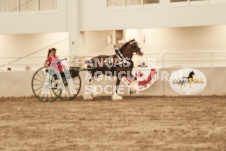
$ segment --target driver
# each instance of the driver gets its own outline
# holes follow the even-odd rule
[[[60,62],[64,60],[67,60],[67,58],[63,59],[58,59],[60,58],[56,56],[56,50],[58,49],[53,48],[51,49],[49,49],[47,58],[47,62],[50,64],[48,65],[58,71],[63,72],[64,67],[65,66],[60,63]]]

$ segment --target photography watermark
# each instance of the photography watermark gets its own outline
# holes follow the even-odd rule
[[[105,94],[114,94],[117,90],[117,94],[131,94],[131,92],[138,94],[142,91],[150,87],[159,80],[164,81],[169,81],[171,74],[166,71],[160,71],[156,66],[156,60],[153,58],[134,58],[131,60],[128,58],[121,59],[117,58],[115,59],[112,57],[105,58],[96,58],[90,59],[85,62],[88,68],[93,68],[93,70],[87,71],[84,77],[82,82],[88,83],[84,87],[85,94],[94,94],[98,95]],[[67,68],[67,64],[63,64],[63,70],[59,70],[59,60],[53,60],[48,71],[42,90],[41,94],[51,94],[50,89],[61,89],[63,94],[77,94],[77,90],[74,82],[68,67]],[[100,84],[94,85],[89,81],[93,80],[97,81],[102,83]],[[123,85],[116,85],[117,78],[125,84]]]

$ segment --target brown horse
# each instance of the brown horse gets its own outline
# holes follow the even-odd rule
[[[112,96],[112,100],[120,100],[123,98],[117,94],[121,78],[125,76],[129,78],[136,79],[131,73],[133,69],[134,65],[132,60],[134,53],[141,56],[143,55],[137,42],[133,39],[124,44],[118,51],[114,56],[108,56],[102,55],[95,57],[90,60],[87,60],[86,63],[88,64],[87,68],[94,68],[94,70],[89,71],[91,77],[89,80],[89,84],[92,82],[93,78],[97,77],[102,74],[103,74],[107,76],[116,76],[117,78],[116,87],[116,91]],[[92,99],[92,96],[88,97],[84,98],[86,99]]]

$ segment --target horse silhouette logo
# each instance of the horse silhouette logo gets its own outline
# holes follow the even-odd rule
[[[196,69],[192,68],[183,68],[176,71],[172,71],[174,72],[172,73],[169,81],[171,83],[169,83],[172,89],[176,92],[183,95],[192,95],[197,94],[205,89],[205,88],[207,84],[207,79],[205,75],[200,71]]]
[[[186,84],[190,83],[190,89],[191,87],[191,82],[189,81],[193,81],[195,73],[193,72],[195,71],[191,71],[188,76],[189,77],[182,77],[182,79],[180,79],[178,84],[181,86],[181,90],[183,85],[184,87],[185,85]]]

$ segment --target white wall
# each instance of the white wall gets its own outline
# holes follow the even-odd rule
[[[212,50],[226,50],[226,41],[225,43],[226,35],[226,25],[220,25],[218,26],[209,26],[191,27],[169,28],[162,28],[140,29],[133,29],[125,30],[126,36],[126,40],[128,40],[134,38],[141,43],[142,48],[144,52],[149,53],[160,53],[162,54],[170,52],[180,51],[190,51],[201,50],[205,51]],[[145,36],[145,42],[143,41]]]
[[[0,97],[5,96],[5,97],[9,97],[14,96],[12,97],[32,96],[33,94],[31,87],[31,82],[34,72],[30,71],[24,71],[22,72],[1,72],[0,77],[2,80],[0,87]],[[207,84],[206,88],[200,93],[196,95],[204,96],[217,95],[221,96],[225,96],[226,94],[226,90],[224,84],[221,84],[226,82],[225,78],[226,74],[226,68],[214,68],[213,70],[210,68],[196,68],[201,71],[202,71],[205,75],[207,79]],[[153,84],[150,88],[146,90],[141,92],[136,96],[182,96],[172,90],[169,84],[169,81],[165,80],[165,81],[158,80],[157,82]],[[84,77],[85,79],[86,71],[81,71],[80,75],[82,79],[82,85],[81,90],[79,94],[79,96],[84,95],[85,87],[86,83]],[[115,85],[115,81],[106,80],[108,81],[101,80],[103,81],[94,81],[94,85],[99,85],[103,86],[108,85]],[[166,69],[163,69],[159,71],[166,71],[170,74],[174,71],[178,70],[178,68],[170,68]],[[100,95],[104,95],[106,96],[108,94],[103,93]],[[124,85],[122,81],[120,85]]]
[[[66,2],[68,1],[60,0],[59,1],[59,7],[57,11],[55,12],[40,12],[42,13],[34,12],[25,12],[17,14],[7,15],[8,14],[1,15],[0,13],[0,34],[24,34],[54,32],[66,32],[67,30],[67,15]]]
[[[48,13],[44,12],[40,13],[35,12],[33,13],[22,13],[11,15],[0,15],[0,22],[1,26],[0,30],[0,34],[24,34],[52,32],[69,32],[75,34],[79,31],[90,31],[105,30],[128,29],[148,28],[171,27],[197,26],[216,25],[226,24],[226,3],[216,4],[206,4],[182,6],[171,6],[170,1],[168,0],[161,0],[159,5],[154,7],[138,6],[138,7],[114,9],[107,8],[107,0],[75,0],[59,0],[59,7],[57,12]]]
[[[89,32],[84,32],[84,46],[85,51],[79,50],[79,55],[82,56],[96,55],[100,55],[114,54],[113,44],[108,44],[107,42],[107,38],[108,36],[112,36],[113,39],[114,37],[114,31],[91,31]]]
[[[31,82],[34,72],[28,71],[23,71],[17,72],[11,71],[13,72],[1,72],[0,77],[2,79],[0,87],[0,97],[17,97],[32,96],[33,94],[31,86]]]
[[[68,39],[68,33],[64,32],[62,33],[53,33],[35,34],[31,34],[9,35],[0,35],[0,43],[1,41],[0,50],[0,55],[1,53],[0,62],[0,66],[8,63],[15,60],[19,57],[23,57],[31,53],[36,52],[35,54],[30,56],[31,57],[47,56],[48,49],[54,47],[58,49],[57,51],[57,55],[60,56],[68,56],[69,52]],[[45,59],[46,58],[33,58],[31,59],[23,59],[12,64],[38,64],[35,66],[39,67],[42,66]],[[19,66],[8,65],[2,68],[5,69],[8,67],[11,67],[12,69],[16,67],[21,67]],[[21,65],[21,66],[24,70],[25,66],[25,65]],[[16,57],[17,58],[12,58],[12,57]]]
[[[107,30],[124,29],[153,28],[153,27],[157,28],[162,27],[175,27],[194,26],[213,25],[217,25],[226,24],[226,16],[225,18],[226,10],[226,3],[209,5],[209,4],[185,6],[171,6],[168,0],[161,0],[161,3],[159,7],[154,8],[140,7],[132,8],[110,9],[107,8],[107,0],[81,0],[81,30],[84,31]]]
[[[135,38],[139,42],[144,53],[158,53],[162,54],[166,53],[180,51],[178,52],[189,51],[195,51],[199,50],[203,51],[226,50],[226,41],[225,43],[226,35],[226,25],[219,25],[217,26],[204,26],[196,27],[164,28],[160,28],[138,29],[128,29],[124,30],[124,37],[125,41]],[[108,54],[112,52],[112,45],[107,43],[107,36],[114,35],[114,31],[94,31],[90,32],[83,32],[83,42],[84,48],[79,50],[81,56],[89,54],[91,55]]]
[[[215,66],[225,66],[226,52],[218,53],[217,51],[226,50],[226,45],[225,41],[226,37],[226,25],[219,25],[217,26],[210,26],[190,27],[186,27],[160,28],[138,29],[130,29],[124,30],[124,40],[127,41],[134,38],[138,41],[145,55],[144,57],[155,58],[158,62],[162,59],[161,55],[174,52],[181,53],[197,51],[202,51],[199,53],[175,55],[174,54],[165,56],[165,59],[197,59],[197,61],[165,61],[165,66],[170,67],[182,67],[182,64],[186,64],[187,66],[198,67],[211,67],[212,65],[211,59],[208,61],[198,61],[199,60],[211,58],[222,58],[222,60],[215,60]],[[114,31],[95,31],[91,32],[83,32],[83,49],[79,49],[80,56],[89,56],[106,55],[110,55],[114,54],[114,52],[112,44],[107,44],[106,40],[108,35],[114,35]],[[216,53],[201,53],[205,51],[213,51]],[[158,65],[160,67],[162,66],[159,62]]]

